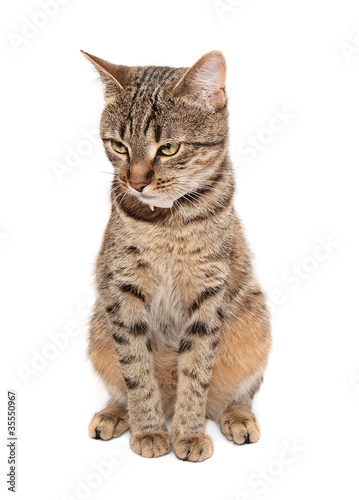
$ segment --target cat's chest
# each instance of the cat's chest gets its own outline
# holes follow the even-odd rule
[[[163,343],[169,345],[176,345],[186,319],[185,297],[183,293],[183,282],[184,272],[178,264],[166,262],[167,265],[161,266],[157,278],[151,302],[149,306],[149,321],[152,333],[159,340]]]
[[[125,251],[131,248],[126,260],[122,262],[125,275],[130,279],[135,280],[135,284],[141,291],[146,298],[146,318],[153,336],[165,344],[176,346],[179,338],[188,324],[191,314],[191,306],[205,288],[216,285],[210,275],[206,256],[218,253],[217,244],[218,238],[209,238],[209,233],[203,234],[199,228],[181,227],[177,231],[173,228],[167,228],[144,234],[140,231],[128,230],[125,238],[121,240],[121,245],[125,244]]]

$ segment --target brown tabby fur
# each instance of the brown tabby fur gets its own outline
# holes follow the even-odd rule
[[[251,408],[252,400],[261,383],[271,343],[269,320],[263,294],[253,273],[250,254],[233,206],[234,180],[228,153],[227,104],[225,90],[225,62],[221,52],[209,52],[191,68],[117,66],[84,53],[97,69],[104,84],[106,105],[101,119],[101,134],[107,155],[115,170],[112,189],[112,210],[97,262],[97,300],[91,321],[89,355],[95,369],[106,385],[111,397],[108,407],[96,414],[89,425],[89,436],[107,440],[118,436],[130,428],[132,451],[145,457],[157,457],[173,450],[179,459],[201,462],[213,454],[212,440],[204,432],[206,417],[218,421],[224,435],[235,443],[254,442],[259,439],[259,427]],[[159,147],[169,143],[182,144],[174,156],[160,156]],[[120,154],[113,149],[111,140],[126,144],[129,154]],[[160,208],[155,204],[172,200],[172,208]],[[171,439],[167,429],[166,418],[172,418]]]

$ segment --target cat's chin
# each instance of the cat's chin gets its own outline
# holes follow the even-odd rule
[[[152,211],[154,211],[155,207],[162,208],[171,208],[173,205],[173,201],[167,200],[163,201],[157,201],[152,203],[150,202],[146,202],[149,206]]]
[[[174,201],[175,200],[164,199],[160,199],[155,197],[146,199],[148,198],[139,197],[138,199],[143,203],[149,206],[153,212],[156,207],[161,208],[172,208]]]

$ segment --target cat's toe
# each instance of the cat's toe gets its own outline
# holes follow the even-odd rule
[[[179,438],[174,442],[173,447],[175,453],[178,458],[185,461],[200,462],[205,460],[212,456],[213,452],[213,444],[211,439],[209,436],[202,434],[196,435],[183,436]]]
[[[156,432],[151,432],[131,435],[131,447],[133,451],[137,454],[147,458],[153,458],[161,456],[166,454],[170,452],[172,448],[169,433],[162,431],[154,431]]]
[[[253,443],[259,440],[260,436],[260,429],[256,417],[250,412],[232,409],[232,411],[225,411],[220,420],[220,427],[224,435],[230,440],[237,444]]]
[[[111,406],[95,414],[88,427],[88,433],[91,438],[97,439],[108,440],[114,437],[118,437],[129,428],[127,413],[126,408],[119,406]]]

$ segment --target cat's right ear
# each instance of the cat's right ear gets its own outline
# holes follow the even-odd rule
[[[81,50],[81,52],[96,68],[104,85],[104,95],[106,102],[109,102],[116,98],[123,89],[126,84],[128,70],[127,66],[116,65],[95,56],[89,54]]]

